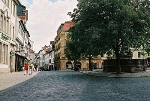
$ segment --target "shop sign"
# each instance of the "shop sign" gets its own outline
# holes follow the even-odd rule
[[[15,54],[15,53],[11,51],[10,54],[10,56],[14,56]]]
[[[2,33],[0,33],[1,34],[1,38],[7,40],[9,40],[9,37],[6,35]]]

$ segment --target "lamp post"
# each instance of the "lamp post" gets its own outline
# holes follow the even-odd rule
[[[89,61],[89,70],[92,71],[92,67],[91,63],[92,55],[88,55]]]

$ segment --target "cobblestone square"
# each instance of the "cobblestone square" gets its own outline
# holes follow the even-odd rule
[[[23,75],[23,73],[4,74],[0,74],[0,77],[3,82],[0,82],[1,87],[3,86],[4,88],[0,90],[0,101],[148,101],[150,100],[149,96],[150,90],[149,85],[150,87],[150,77],[130,78],[121,78],[99,77],[86,75],[82,73],[69,70],[67,71],[43,71],[35,73],[32,74],[34,75]],[[10,75],[14,78],[10,80]],[[6,87],[4,86],[8,84],[9,86]],[[5,78],[9,78],[9,79],[5,80]],[[8,80],[8,83],[6,81]]]

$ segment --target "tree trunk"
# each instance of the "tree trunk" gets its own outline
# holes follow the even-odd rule
[[[114,52],[115,50],[116,60],[116,73],[121,73],[120,60],[120,46],[119,45],[115,47]]]
[[[121,72],[120,59],[120,52],[118,52],[116,56],[116,68],[117,66],[116,71],[117,73],[121,73]]]
[[[91,59],[91,56],[89,56],[89,70],[92,71]]]

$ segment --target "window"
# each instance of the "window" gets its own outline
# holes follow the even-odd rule
[[[6,26],[6,33],[9,34],[9,21],[7,19]]]
[[[2,43],[0,41],[0,64],[2,60]]]
[[[148,56],[150,56],[150,53],[148,53]]]
[[[10,24],[9,26],[9,32],[10,34],[9,35],[12,40],[12,38],[11,33],[12,35],[12,28]]]
[[[13,4],[13,14],[15,17],[15,4]]]
[[[9,34],[9,18],[5,17],[7,16],[1,15],[0,16],[0,30],[2,30],[6,33],[4,34]]]
[[[1,48],[0,55],[0,63],[8,64],[8,45],[0,43],[0,50]]]
[[[1,62],[4,63],[4,44],[2,44],[2,58],[1,56],[2,60]]]
[[[141,58],[141,52],[138,52],[138,58]]]
[[[21,33],[19,33],[23,36],[24,33],[21,27],[20,31],[21,29]]]
[[[6,3],[6,0],[1,0],[5,3]]]
[[[4,63],[7,64],[8,64],[8,45],[5,45],[5,50],[4,48],[5,52],[4,54],[5,54],[4,60],[5,58]]]
[[[14,33],[15,35],[15,30],[13,26],[12,38],[13,38],[14,40],[15,36]]]
[[[4,24],[3,29],[5,33],[6,31],[6,18],[4,16]]]
[[[0,19],[0,28],[2,31],[3,27],[3,16],[1,14]]]
[[[21,33],[21,26],[19,24],[19,30],[18,31],[20,35]]]
[[[6,0],[6,4],[9,8],[9,0]]]
[[[12,0],[10,1],[10,5],[11,15],[12,13],[12,5],[13,1]]]

